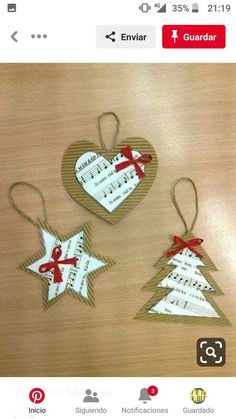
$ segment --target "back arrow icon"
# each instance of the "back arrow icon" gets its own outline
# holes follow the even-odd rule
[[[18,42],[18,41],[15,36],[17,35],[18,31],[15,31],[11,36],[11,37],[14,42]]]

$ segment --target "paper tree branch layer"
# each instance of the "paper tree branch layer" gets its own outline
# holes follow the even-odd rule
[[[203,257],[201,258],[187,247],[182,250],[172,257],[169,258],[164,256],[156,263],[155,267],[162,270],[143,288],[155,293],[151,299],[138,313],[134,318],[141,319],[176,321],[204,322],[202,323],[212,322],[216,324],[229,324],[223,313],[215,304],[210,295],[215,294],[220,295],[222,292],[209,273],[207,269],[216,270],[215,266],[206,253],[202,246],[198,246],[198,251]],[[191,233],[186,233],[183,237],[184,240],[194,239]]]
[[[188,316],[209,317],[220,317],[218,313],[217,313],[206,299],[202,291],[207,291],[214,292],[214,290],[198,268],[198,266],[205,266],[201,259],[187,248],[185,248],[170,260],[167,264],[176,266],[173,271],[166,276],[157,286],[166,288],[173,289],[169,294],[152,307],[149,311],[151,313],[156,313],[182,315]]]

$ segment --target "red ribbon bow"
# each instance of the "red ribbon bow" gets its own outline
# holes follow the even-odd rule
[[[202,258],[202,255],[193,247],[199,246],[203,241],[203,239],[196,238],[186,241],[185,241],[181,238],[177,236],[174,236],[174,243],[179,246],[178,247],[171,250],[166,254],[167,257],[171,257],[175,255],[185,248],[187,247],[190,250],[195,253],[198,257]]]
[[[127,145],[127,147],[121,149],[121,151],[122,155],[128,159],[128,160],[118,164],[115,166],[116,172],[118,172],[123,169],[131,165],[134,165],[134,167],[139,178],[144,178],[145,174],[139,164],[145,164],[151,161],[153,156],[149,155],[142,155],[137,158],[134,159],[131,147]]]
[[[49,271],[53,269],[54,271],[54,283],[58,283],[63,282],[63,281],[60,269],[58,265],[61,264],[72,264],[75,268],[77,261],[75,257],[63,260],[59,260],[62,254],[62,249],[58,246],[56,246],[53,250],[52,255],[52,259],[53,257],[54,261],[42,264],[39,268],[39,273],[44,273]]]

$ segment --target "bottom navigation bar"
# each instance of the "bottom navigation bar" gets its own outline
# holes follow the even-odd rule
[[[0,378],[1,402],[0,409],[3,419],[22,419],[31,418],[36,414],[54,419],[71,419],[80,416],[94,416],[94,415],[119,418],[129,415],[150,418],[158,416],[174,419],[190,414],[210,414],[212,418],[217,419],[224,417],[234,419],[234,411],[232,407],[236,378],[160,378],[156,377],[130,378],[44,378]]]

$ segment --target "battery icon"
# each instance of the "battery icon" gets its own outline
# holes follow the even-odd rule
[[[192,13],[198,13],[199,11],[199,7],[198,3],[193,3],[192,6]]]

